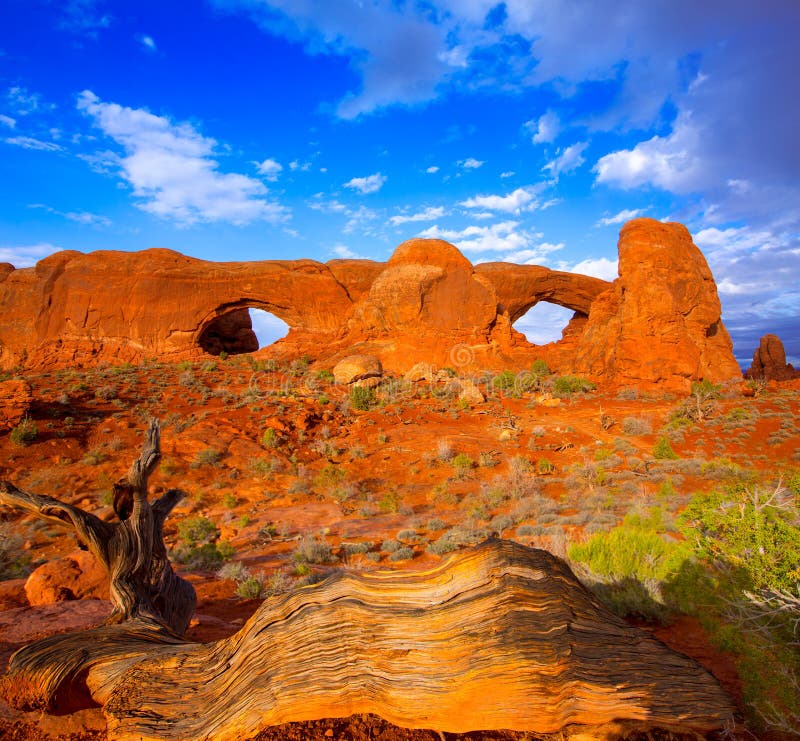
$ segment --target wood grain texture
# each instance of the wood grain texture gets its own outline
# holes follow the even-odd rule
[[[424,572],[337,573],[321,583],[268,599],[237,634],[212,644],[175,645],[173,639],[137,621],[127,624],[130,633],[97,634],[82,643],[87,656],[81,678],[107,713],[110,739],[245,739],[274,724],[373,713],[399,726],[455,732],[492,728],[554,733],[568,724],[600,725],[621,718],[704,731],[722,727],[733,712],[731,701],[713,678],[696,663],[609,613],[577,580],[565,563],[548,553],[507,541],[491,540]],[[45,654],[57,650],[55,638],[51,646],[33,656],[29,647],[13,657],[11,670],[23,687],[55,679]],[[122,631],[127,625],[103,626],[96,631]]]

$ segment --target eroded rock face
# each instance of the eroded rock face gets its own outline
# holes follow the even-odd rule
[[[793,379],[800,375],[791,364],[787,364],[785,350],[782,342],[779,337],[773,334],[766,334],[760,340],[759,346],[754,353],[752,365],[745,374],[747,378],[783,381]]]
[[[688,391],[693,380],[705,378],[717,382],[742,377],[733,355],[731,340],[721,321],[721,308],[713,276],[700,250],[695,246],[687,229],[678,223],[664,223],[651,219],[637,219],[626,223],[621,232],[619,242],[619,278],[593,301],[586,325],[578,344],[575,361],[576,371],[620,385],[645,386],[656,385],[676,391]]]
[[[721,380],[739,375],[727,333],[720,320],[720,304],[709,268],[684,227],[641,218],[625,225],[620,238],[620,278],[614,282],[532,266],[493,263],[474,266],[452,245],[441,240],[413,239],[401,244],[387,263],[358,260],[334,260],[324,265],[310,260],[210,263],[160,249],[137,252],[56,253],[27,270],[0,265],[0,366],[52,367],[140,361],[154,356],[167,360],[201,357],[206,354],[254,352],[257,348],[247,308],[262,308],[289,324],[289,334],[269,349],[269,354],[296,357],[305,354],[328,368],[350,355],[374,355],[388,371],[403,373],[421,362],[456,369],[461,376],[484,369],[523,368],[539,356],[560,371],[579,372],[620,385],[666,385],[679,390],[700,377]],[[576,312],[559,343],[535,348],[512,324],[540,300],[556,303]]]
[[[32,401],[32,394],[30,385],[22,379],[11,379],[0,382],[0,431],[9,430],[16,426],[26,414]]]

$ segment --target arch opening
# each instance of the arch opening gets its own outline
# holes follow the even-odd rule
[[[536,345],[543,345],[561,340],[564,331],[577,312],[562,306],[544,301],[539,301],[530,308],[513,323],[514,329],[524,334],[530,343]]]
[[[268,346],[285,336],[289,330],[289,326],[276,316],[264,310],[245,306],[226,311],[211,319],[202,330],[198,338],[198,343],[205,352],[212,355],[219,355],[224,352],[228,355],[251,353]]]

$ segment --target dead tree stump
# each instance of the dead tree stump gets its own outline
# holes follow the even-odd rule
[[[186,631],[196,605],[196,596],[193,586],[175,574],[169,561],[163,535],[163,526],[166,518],[185,494],[179,489],[171,489],[151,504],[147,495],[148,480],[160,462],[160,427],[157,420],[151,420],[140,455],[133,463],[126,477],[114,485],[113,506],[119,522],[109,523],[88,512],[49,496],[26,492],[6,481],[0,482],[0,504],[22,509],[45,519],[72,526],[79,540],[108,570],[110,578],[110,598],[114,608],[106,623],[110,624],[139,620],[179,636]]]

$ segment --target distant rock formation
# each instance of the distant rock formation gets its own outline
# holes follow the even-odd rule
[[[51,367],[139,361],[150,356],[170,360],[255,351],[258,344],[246,309],[259,307],[287,322],[290,333],[268,351],[290,357],[305,354],[329,367],[350,354],[375,355],[387,371],[404,372],[419,362],[455,367],[462,375],[483,368],[523,367],[539,356],[560,371],[577,371],[617,385],[662,386],[682,390],[701,377],[716,381],[740,376],[727,332],[722,325],[716,287],[706,262],[684,226],[637,218],[623,228],[619,242],[620,278],[613,282],[538,266],[492,263],[473,266],[455,246],[441,240],[413,239],[400,245],[387,263],[359,260],[334,260],[324,264],[309,260],[211,263],[159,248],[132,253],[101,251],[86,255],[69,251],[56,253],[31,268],[16,270],[6,264],[0,266],[0,367]],[[512,327],[514,323],[539,301],[555,303],[575,311],[561,341],[537,348]]]
[[[767,334],[760,339],[759,347],[755,351],[751,367],[745,372],[745,376],[750,379],[760,379],[782,381],[800,377],[800,371],[795,370],[793,366],[786,362],[786,355],[783,343],[777,335]]]

